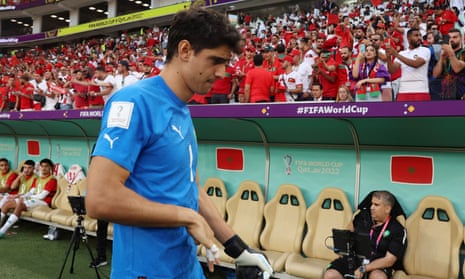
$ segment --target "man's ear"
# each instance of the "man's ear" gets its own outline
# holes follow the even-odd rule
[[[386,205],[385,208],[385,212],[387,215],[391,215],[390,214],[392,210],[392,206],[388,205]]]
[[[178,44],[178,55],[181,60],[186,61],[189,59],[193,52],[192,46],[188,40],[181,40]]]

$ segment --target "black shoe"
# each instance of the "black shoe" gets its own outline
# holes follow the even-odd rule
[[[88,265],[90,266],[88,267],[92,268],[96,268],[104,266],[108,264],[106,260],[107,259],[96,259]]]

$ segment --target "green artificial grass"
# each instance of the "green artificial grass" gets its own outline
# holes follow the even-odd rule
[[[0,239],[0,278],[17,279],[49,279],[58,278],[62,266],[64,262],[66,253],[72,237],[72,231],[59,230],[58,239],[53,241],[43,239],[42,235],[47,233],[48,227],[44,225],[38,224],[31,222],[19,220],[3,239]],[[74,273],[70,274],[70,268],[72,261],[73,250],[71,249],[63,274],[62,278],[88,279],[97,278],[95,270],[89,267],[91,258],[87,249],[83,242],[80,242],[79,249],[76,250],[74,265]],[[108,241],[107,256],[109,264],[98,269],[101,279],[109,278],[111,269],[111,241]],[[206,274],[206,278],[217,279],[226,278],[223,270],[218,268],[216,272],[212,274]],[[94,256],[96,255],[95,248],[95,237],[88,236],[88,244],[91,249]]]

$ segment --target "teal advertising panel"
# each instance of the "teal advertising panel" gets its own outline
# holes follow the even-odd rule
[[[326,187],[335,187],[340,188],[345,191],[348,196],[349,201],[353,202],[353,196],[355,184],[356,164],[355,149],[337,148],[318,148],[310,146],[289,146],[279,145],[270,147],[270,189],[268,197],[270,200],[281,184],[295,184],[301,189],[308,206],[315,200],[321,190]]]
[[[91,146],[86,140],[77,138],[55,138],[51,140],[52,152],[52,159],[55,163],[59,163],[63,166],[65,170],[68,170],[71,165],[76,164],[80,165],[86,172],[89,161],[89,157]]]
[[[6,136],[0,135],[0,158],[7,158],[10,162],[10,164],[12,168],[16,168],[17,164],[17,162],[15,162],[16,156],[16,143],[14,138],[10,136]]]
[[[224,182],[227,189],[229,197],[233,195],[241,182],[245,180],[254,180],[263,187],[265,186],[266,163],[266,156],[265,149],[262,145],[250,144],[211,144],[199,143],[198,154],[199,152],[198,169],[200,180],[200,184],[204,185],[206,178],[213,177],[221,178]]]
[[[465,172],[463,171],[465,159],[465,153],[456,151],[458,152],[435,150],[404,150],[400,151],[388,149],[389,150],[362,150],[361,155],[361,180],[360,192],[362,196],[373,190],[380,189],[385,189],[394,193],[408,215],[414,211],[419,202],[424,196],[431,195],[443,196],[448,198],[452,202],[459,217],[465,223],[465,206],[463,202],[465,195],[463,190],[465,181]],[[402,158],[402,161],[396,162],[397,158]]]

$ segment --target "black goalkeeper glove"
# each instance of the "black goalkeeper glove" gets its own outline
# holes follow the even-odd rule
[[[273,273],[273,269],[265,256],[261,253],[250,248],[238,235],[235,235],[232,237],[223,244],[225,248],[225,253],[231,257],[235,259],[235,264],[238,266],[255,266],[259,268],[264,272],[267,272],[270,277]]]

